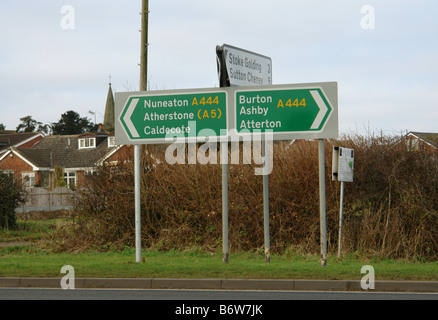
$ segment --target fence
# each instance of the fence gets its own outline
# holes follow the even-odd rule
[[[19,206],[16,210],[17,213],[24,213],[34,211],[49,211],[64,210],[68,210],[72,209],[71,199],[74,192],[66,187],[62,187],[54,189],[50,191],[43,188],[34,187],[27,189],[27,193],[26,202]]]

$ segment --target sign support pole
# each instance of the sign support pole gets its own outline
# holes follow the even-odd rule
[[[264,166],[265,166],[263,174],[263,192],[264,214],[264,232],[265,254],[265,262],[270,264],[270,242],[269,219],[269,185],[268,180],[269,182],[268,167],[268,148],[265,136],[263,137],[262,144],[262,151],[264,162]]]
[[[227,264],[228,262],[229,253],[228,228],[228,163],[222,165],[222,215],[223,247],[223,263]],[[221,147],[221,151],[228,157],[228,142],[222,143]]]
[[[344,182],[353,182],[354,155],[354,151],[353,149],[338,147],[333,147],[332,172],[332,181],[341,181],[340,192],[340,203],[339,224],[338,247],[338,253],[337,257],[340,258],[341,257],[342,237],[343,211],[344,193]]]
[[[137,143],[134,147],[134,177],[135,199],[135,236],[136,258],[137,263],[141,262],[141,216],[140,193],[140,147]]]
[[[222,175],[222,225],[223,259],[223,263],[228,265],[229,255],[229,243],[228,210],[228,138],[227,141],[221,143]],[[219,77],[220,87],[229,87],[226,75],[226,70],[224,53],[222,47],[217,47],[216,50],[217,58],[217,62]]]
[[[141,197],[140,176],[140,144],[134,144],[134,172],[135,206],[135,236],[136,258],[137,263],[141,262],[141,202],[140,195]],[[140,91],[147,91],[147,70],[148,52],[147,48],[148,44],[148,26],[149,4],[149,0],[142,0],[142,5],[141,36],[141,50],[140,73]]]
[[[321,263],[322,267],[325,267],[327,262],[327,237],[326,214],[326,199],[325,176],[325,160],[324,139],[318,139],[319,168],[319,178],[320,200],[320,233],[321,255]]]
[[[338,248],[338,258],[340,258],[341,254],[341,248],[342,230],[343,211],[343,207],[344,189],[344,181],[341,181],[340,194],[340,210],[339,229]]]

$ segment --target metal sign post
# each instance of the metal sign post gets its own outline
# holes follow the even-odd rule
[[[341,255],[341,251],[342,237],[342,231],[343,213],[343,209],[344,191],[344,181],[341,181],[340,192],[340,208],[339,223],[339,227],[338,246],[338,259]]]
[[[141,195],[140,174],[141,176],[140,167],[140,147],[137,143],[134,147],[134,176],[135,210],[135,236],[136,258],[138,264],[141,260]],[[142,0],[142,9],[141,16],[142,14],[141,27],[141,46],[140,69],[140,90],[147,90],[147,74],[148,52],[147,48],[148,46],[148,29],[149,7],[149,0]]]
[[[239,86],[256,86],[266,84],[272,84],[272,62],[271,58],[239,48],[233,47],[225,44],[222,47],[217,45],[216,52],[220,87]],[[228,264],[228,250],[229,246],[228,241],[228,164],[222,164],[222,190],[223,224],[223,262]],[[263,180],[264,218],[265,262],[270,262],[269,214],[269,202],[268,179],[268,174],[264,171]],[[265,138],[262,141],[262,151],[264,159],[267,159],[267,148]],[[228,144],[223,143],[220,147],[228,149]],[[228,154],[226,156],[228,160]]]
[[[320,234],[321,256],[321,265],[325,268],[327,261],[327,237],[326,214],[326,199],[325,176],[325,156],[324,139],[319,139],[318,142],[319,166],[319,175],[320,209]]]
[[[344,190],[344,182],[353,182],[354,160],[354,150],[346,148],[338,147],[333,147],[332,168],[332,181],[341,181],[340,192],[340,206],[339,225],[338,248],[338,259],[341,255],[342,233],[343,212]]]
[[[229,248],[228,211],[228,142],[221,142],[221,147],[222,159],[227,159],[226,163],[222,163],[222,231],[223,253],[223,263],[227,264],[229,260]],[[224,62],[223,49],[217,46],[216,50],[216,54],[219,79],[220,87],[227,87],[228,85],[227,70]]]
[[[135,200],[135,237],[136,257],[136,261],[138,264],[141,260],[141,190],[140,185],[141,187],[140,180],[140,145],[134,145],[134,178]]]
[[[268,147],[267,142],[265,137],[263,137],[262,142],[262,152],[263,158],[265,162],[265,166],[263,174],[263,192],[264,214],[264,236],[265,252],[264,250],[265,258],[265,262],[270,264],[270,235],[269,212],[269,174],[267,161],[268,157]]]

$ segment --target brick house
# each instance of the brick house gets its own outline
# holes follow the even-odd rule
[[[416,151],[420,150],[430,152],[438,152],[438,133],[422,132],[415,132],[411,131],[405,135],[404,139],[406,143],[407,148],[412,151]]]
[[[93,174],[96,170],[97,166],[105,164],[113,164],[128,160],[132,155],[130,146],[116,146],[114,143],[114,135],[95,133],[84,133],[86,134],[74,135],[48,136],[42,139],[30,148],[17,148],[11,147],[0,156],[0,170],[14,175],[15,179],[21,180],[26,187],[40,187],[52,189],[58,186],[60,181],[64,181],[65,185],[72,189],[83,188],[83,183],[86,175]]]
[[[122,162],[130,161],[133,157],[133,151],[131,146],[115,146],[114,131],[114,100],[110,82],[106,102],[104,122],[97,133],[88,133],[72,135],[45,136],[40,133],[30,133],[24,134],[12,133],[0,135],[0,171],[11,174],[26,187],[42,187],[50,190],[63,184],[72,189],[83,188],[85,176],[94,173],[99,165],[112,165]]]
[[[37,142],[41,140],[45,136],[40,132],[27,132],[19,133],[7,131],[0,131],[0,155],[5,152],[6,152],[8,148],[12,147],[16,148],[20,147],[21,148],[28,148],[33,146]]]

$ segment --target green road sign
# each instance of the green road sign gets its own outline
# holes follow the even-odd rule
[[[213,91],[213,92],[180,93],[176,94],[153,94],[133,95],[128,98],[123,108],[119,118],[121,125],[131,143],[160,143],[164,142],[166,138],[200,138],[212,136],[219,136],[227,134],[227,96],[226,92]]]
[[[136,92],[120,92],[115,94],[116,105],[115,138],[117,144],[147,144],[172,143],[177,137],[182,142],[202,142],[212,137],[220,137],[221,141],[228,140],[233,141],[249,135],[271,132],[273,140],[338,138],[338,87],[336,82],[323,82],[321,83],[260,86],[254,87],[234,87]]]
[[[235,99],[236,103],[235,108],[236,115],[235,122],[235,128],[238,133],[243,133],[264,132],[271,129],[273,133],[315,132],[322,131],[333,110],[333,108],[321,88],[316,87],[314,88],[292,88],[271,90],[267,89],[237,90]]]

